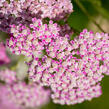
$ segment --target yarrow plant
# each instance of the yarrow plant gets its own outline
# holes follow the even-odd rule
[[[99,97],[102,93],[100,82],[104,76],[104,74],[109,75],[109,37],[108,33],[97,33],[95,34],[91,31],[85,29],[76,37],[72,40],[72,35],[75,31],[72,30],[67,23],[66,19],[71,12],[73,12],[73,7],[70,0],[15,0],[17,1],[12,0],[8,1],[2,0],[0,7],[0,12],[2,13],[2,17],[0,20],[1,24],[0,25],[3,30],[2,24],[8,28],[10,36],[6,43],[7,47],[13,53],[17,55],[23,55],[28,58],[32,59],[24,62],[28,65],[28,71],[29,81],[32,81],[27,84],[23,81],[24,82],[18,82],[15,75],[17,75],[12,71],[7,70],[0,72],[0,79],[9,85],[2,86],[1,89],[5,90],[3,96],[9,95],[7,97],[2,97],[2,101],[6,98],[6,100],[12,97],[12,102],[16,106],[21,108],[38,107],[42,104],[46,103],[48,101],[48,97],[50,94],[54,103],[71,105],[78,104],[76,103],[81,103],[86,100],[91,100],[96,97]],[[5,25],[3,19],[9,19],[9,15],[14,19],[13,22],[10,22]],[[66,22],[62,25],[59,24],[60,19]],[[44,87],[51,89],[51,94],[49,90],[45,90]]]

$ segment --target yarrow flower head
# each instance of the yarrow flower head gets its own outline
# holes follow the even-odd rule
[[[43,24],[42,20],[34,18],[32,19],[33,23],[28,27],[27,27],[21,24],[17,26],[13,25],[11,27],[11,32],[13,36],[13,38],[12,36],[8,42],[8,46],[12,52],[19,55],[20,54],[22,54],[26,56],[32,56],[30,55],[34,56],[33,55],[37,57],[37,55],[42,53],[42,50],[44,50],[46,45],[47,45],[58,37],[59,33],[59,29],[56,23],[53,23],[53,21],[50,21],[48,25],[47,24]]]
[[[109,65],[108,67],[109,60],[108,62],[109,52],[109,38],[108,34],[100,33],[102,34],[98,33],[94,34],[92,31],[88,32],[87,30],[83,30],[80,34],[78,38],[71,41],[68,38],[64,37],[60,37],[56,40],[55,41],[50,43],[46,48],[46,55],[42,57],[42,59],[37,58],[33,59],[33,61],[28,64],[29,66],[29,74],[30,78],[34,81],[41,82],[42,85],[51,87],[53,93],[51,96],[54,102],[56,103],[63,104],[67,104],[69,105],[83,102],[85,100],[90,100],[95,97],[97,97],[101,95],[101,89],[100,82],[104,76],[102,75],[106,74],[108,75],[109,70],[108,72]]]
[[[0,43],[0,65],[9,63],[10,61],[10,60],[7,55],[6,53],[6,49],[3,43],[1,41]]]
[[[36,17],[37,19],[41,18],[40,19],[48,18],[57,20],[62,19],[66,19],[68,15],[69,14],[73,11],[73,7],[71,1],[69,0],[10,0],[10,3],[8,0],[4,0],[0,2],[0,30],[1,30],[5,32],[10,33],[10,29],[9,25],[11,24],[11,25],[13,24],[18,25],[20,23],[24,24],[28,24],[28,25],[32,22],[32,18]]]
[[[41,18],[45,18],[47,17],[51,19],[51,18],[55,18],[58,17],[62,18],[67,14],[72,12],[73,11],[73,7],[71,1],[69,0],[10,0],[10,2],[7,1],[9,0],[3,0],[2,2],[1,0],[0,7],[1,8],[0,12],[4,14],[11,14],[16,16],[17,17],[21,16],[24,10],[27,10],[33,14],[37,14],[36,15],[40,12],[42,12],[41,17]],[[26,14],[28,14],[27,12]]]

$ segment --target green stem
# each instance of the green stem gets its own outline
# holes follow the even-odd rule
[[[105,33],[105,32],[95,20],[87,11],[79,0],[74,0],[74,1],[84,13],[88,18],[90,20],[99,28],[99,30]]]

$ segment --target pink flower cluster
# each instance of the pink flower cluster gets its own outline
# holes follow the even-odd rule
[[[67,33],[64,34],[64,29],[51,21],[47,24],[43,24],[42,20],[41,20],[34,18],[32,19],[33,23],[28,27],[21,24],[18,26],[12,25],[11,28],[11,32],[13,36],[14,37],[11,37],[7,44],[11,51],[16,54],[22,54],[26,56],[32,56],[32,61],[28,62],[29,70],[29,77],[35,82],[42,85],[42,86],[46,86],[50,87],[53,93],[51,96],[53,100],[55,103],[66,104],[71,105],[69,104],[74,104],[83,102],[85,100],[90,100],[95,97],[97,97],[101,95],[101,87],[99,82],[103,79],[103,74],[107,74],[108,76],[109,72],[108,70],[109,68],[109,38],[108,34],[100,33],[93,34],[93,32],[88,32],[87,30],[83,30],[78,37],[73,40],[70,40],[70,35],[71,34]],[[42,56],[38,57],[39,54],[42,54]],[[67,30],[71,30],[68,27],[67,28]]]
[[[7,86],[2,86],[0,83],[0,109],[22,109],[20,108],[13,103],[11,99],[11,98],[8,97],[8,95],[9,95]]]
[[[0,43],[0,65],[9,63],[10,61],[10,60],[7,55],[6,53],[6,49],[3,43],[1,41]]]
[[[48,98],[49,94],[49,91],[45,91],[41,86],[34,84],[30,85],[32,84],[28,85],[24,83],[16,83],[18,84],[9,85],[0,87],[0,93],[1,97],[0,98],[2,102],[8,102],[6,103],[10,102],[15,106],[20,109],[29,108],[40,107],[40,106],[45,104],[48,103],[49,99],[48,100],[49,96]],[[9,104],[5,104],[9,106],[11,105]],[[6,101],[2,101],[5,99],[6,99]],[[4,87],[3,89],[2,91],[2,87]],[[12,109],[11,107],[10,109]]]
[[[73,7],[71,1],[72,0],[0,0],[0,30],[6,32],[6,33],[10,33],[10,26],[8,25],[16,24],[14,25],[19,25],[20,23],[28,25],[32,22],[32,18],[36,17],[37,19],[41,19],[48,18],[57,20],[62,19],[66,20],[68,18],[68,14],[69,14],[73,11]]]
[[[26,10],[32,13],[33,14],[38,14],[39,12],[43,13],[41,15],[41,18],[45,18],[47,17],[51,18],[55,18],[57,17],[62,18],[67,14],[72,12],[73,11],[73,7],[71,1],[69,0],[10,0],[10,2],[7,1],[9,0],[2,0],[0,3],[0,13],[7,14],[11,14],[16,16],[17,17],[21,16],[21,12],[22,14],[24,10]]]
[[[15,75],[16,73],[12,71],[8,70],[3,70],[5,71],[0,71],[0,80],[4,81],[5,83],[5,85],[0,84],[0,107],[1,105],[0,109],[20,109],[29,108],[33,108],[37,107],[38,108],[43,105],[47,103],[48,103],[49,99],[50,91],[48,89],[46,90],[41,86],[39,84],[33,83],[29,83],[27,84],[23,81],[19,81],[16,77],[15,79]],[[4,76],[3,74],[4,72]]]
[[[97,97],[101,95],[101,87],[99,82],[102,80],[104,74],[109,75],[109,38],[108,34],[100,33],[93,34],[93,32],[88,32],[87,30],[83,30],[78,37],[79,38],[70,41],[68,38],[64,37],[60,37],[53,42],[50,43],[46,48],[46,55],[44,55],[41,59],[39,58],[34,58],[33,61],[28,64],[29,66],[29,75],[32,80],[40,83],[44,86],[48,86],[52,88],[53,93],[51,96],[53,100],[55,103],[66,104],[71,105],[69,104],[74,104],[83,102],[85,100],[90,100],[95,97]]]
[[[51,88],[52,92],[51,97],[53,99],[54,103],[65,104],[69,105],[72,104],[80,103],[86,100],[90,100],[101,95],[101,89],[100,82],[104,76],[102,75],[106,74],[109,75],[109,70],[108,72],[109,66],[109,38],[108,34],[100,33],[95,34],[91,31],[83,30],[78,37],[73,40],[70,40],[70,36],[72,32],[68,25],[60,26],[56,23],[54,23],[51,19],[48,24],[44,24],[42,18],[50,17],[50,19],[59,17],[62,18],[64,17],[63,13],[72,13],[72,6],[70,1],[66,0],[51,0],[53,1],[47,0],[32,0],[14,1],[12,0],[9,5],[5,1],[5,5],[3,2],[2,12],[5,6],[7,6],[6,8],[9,8],[10,13],[16,15],[16,17],[22,17],[21,14],[27,7],[31,14],[36,14],[41,11],[42,13],[40,19],[36,18],[32,18],[31,24],[27,25],[20,24],[15,26],[15,24],[10,26],[11,30],[12,36],[7,42],[7,45],[12,52],[18,55],[22,54],[29,57],[32,57],[32,60],[28,63],[29,71],[29,77],[35,82],[43,86],[47,86]],[[8,6],[12,6],[11,8],[12,10]],[[16,10],[12,11],[16,7]]]
[[[0,71],[0,80],[1,80],[8,84],[12,84],[13,82],[17,81],[16,74],[16,73],[17,72],[11,71],[8,69],[7,68],[4,72],[4,70]]]
[[[103,33],[99,33],[93,34],[93,32],[92,31],[88,32],[85,28],[85,31],[84,29],[82,33],[81,31],[79,38],[78,43],[79,41],[79,48],[80,50],[79,55],[83,58],[87,58],[85,59],[91,63],[95,62],[99,64],[95,65],[97,66],[95,67],[100,66],[101,72],[105,73],[105,74],[109,75],[109,70],[108,72],[109,68],[109,36],[106,32],[105,34]],[[84,46],[83,44],[84,42]],[[96,67],[95,69],[97,69]]]
[[[30,78],[34,79],[32,80],[40,83],[40,82],[45,86],[50,86],[53,92],[53,93],[51,96],[54,102],[54,103],[65,104],[69,105],[72,104],[80,103],[84,101],[85,100],[90,100],[95,97],[97,97],[101,95],[101,88],[99,83],[98,85],[99,80],[100,82],[103,76],[101,73],[99,75],[98,73],[94,74],[92,72],[92,76],[90,72],[87,72],[89,74],[85,75],[85,71],[87,71],[88,68],[85,69],[85,66],[82,70],[84,71],[81,71],[81,68],[78,66],[83,66],[80,64],[85,62],[84,61],[79,62],[79,60],[75,58],[72,57],[70,60],[70,58],[65,60],[66,61],[60,62],[48,59],[47,57],[41,66],[41,64],[40,60],[36,66],[37,61],[34,60],[31,67],[31,71],[29,74]],[[34,68],[32,71],[32,67]],[[85,70],[83,70],[84,68]]]
[[[51,42],[55,40],[59,34],[59,28],[56,23],[53,23],[53,21],[49,21],[49,22],[48,26],[47,24],[43,24],[43,22],[39,19],[34,18],[32,19],[33,23],[28,27],[24,26],[21,24],[17,26],[13,25],[11,27],[11,32],[13,35],[8,42],[8,47],[9,45],[10,51],[11,51],[16,54],[22,54],[26,56],[32,56],[30,55],[34,56],[33,55],[37,57],[37,55],[42,53],[42,49],[43,51],[47,45]]]

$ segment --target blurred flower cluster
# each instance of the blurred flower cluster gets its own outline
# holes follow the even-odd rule
[[[5,70],[1,71],[0,72],[0,79],[4,84],[1,83],[0,86],[0,108],[3,109],[19,109],[30,108],[34,108],[34,107],[38,108],[42,105],[46,104],[49,100],[50,92],[50,90],[46,90],[41,86],[35,83],[28,83],[28,84],[24,81],[19,81],[16,76],[16,72],[14,72],[8,69]]]
[[[6,53],[6,49],[4,44],[1,42],[0,43],[0,65],[7,64],[11,61],[10,60],[7,55]]]
[[[0,72],[0,103],[1,109],[14,109],[35,108],[33,107],[39,108],[44,104],[48,103],[50,97],[54,103],[57,103],[63,105],[65,104],[70,105],[81,103],[86,100],[91,100],[92,98],[99,97],[102,93],[101,86],[100,82],[105,75],[109,75],[109,37],[108,33],[94,33],[85,29],[78,35],[72,40],[71,36],[76,32],[67,24],[66,25],[66,20],[69,14],[73,13],[73,6],[70,0],[1,0],[0,5],[0,30],[9,34],[9,37],[6,42],[6,46],[2,43],[0,43],[0,52],[1,56],[0,59],[0,65],[7,64],[11,61],[6,54],[6,47],[13,54],[21,56],[23,55],[26,58],[24,62],[28,67],[27,75],[23,80],[19,80],[17,76],[17,72],[10,69],[2,70]],[[64,26],[59,23],[60,19],[64,21]]]

